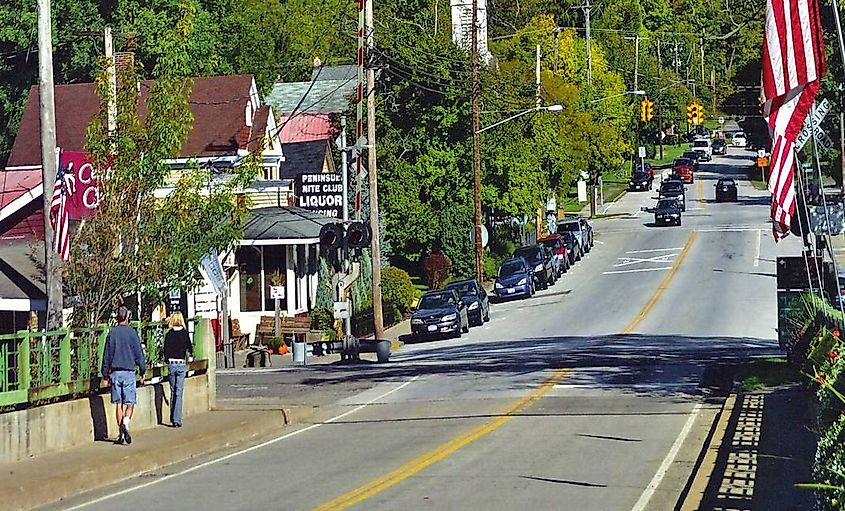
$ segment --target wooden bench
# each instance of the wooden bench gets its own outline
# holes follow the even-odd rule
[[[316,331],[311,329],[311,320],[309,315],[304,316],[286,317],[280,318],[281,322],[280,327],[280,334],[283,338],[289,335],[294,336],[305,336],[305,341],[312,344],[322,342],[322,331]],[[275,320],[274,316],[261,316],[260,321],[256,328],[256,342],[259,344],[266,344],[266,340],[275,336]]]
[[[250,333],[244,334],[241,330],[238,319],[232,319],[230,323],[231,324],[230,333],[230,341],[233,345],[233,349],[236,351],[246,349],[249,344]]]

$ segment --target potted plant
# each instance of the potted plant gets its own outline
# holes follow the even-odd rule
[[[273,352],[282,355],[287,352],[287,347],[282,337],[272,337],[269,341],[269,345]]]

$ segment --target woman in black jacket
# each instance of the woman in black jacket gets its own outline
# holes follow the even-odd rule
[[[189,334],[186,329],[183,315],[179,312],[174,312],[168,322],[170,329],[167,333],[164,340],[164,356],[168,363],[168,375],[171,388],[170,414],[171,424],[175,427],[182,427],[182,406],[184,387],[187,370],[187,352],[193,353],[193,349]]]

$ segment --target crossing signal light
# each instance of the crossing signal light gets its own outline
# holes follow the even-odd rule
[[[364,248],[370,244],[372,239],[372,232],[370,226],[362,222],[352,222],[345,229],[342,223],[335,222],[323,225],[320,231],[319,238],[321,247],[324,251],[329,252],[334,251],[342,247],[345,242],[347,248],[354,249],[360,249]]]

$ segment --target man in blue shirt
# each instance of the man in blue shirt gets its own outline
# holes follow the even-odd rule
[[[110,330],[106,340],[102,364],[102,373],[104,381],[111,387],[111,401],[115,406],[116,416],[119,432],[116,444],[131,444],[132,440],[129,429],[130,422],[136,402],[136,384],[135,365],[140,369],[140,383],[144,385],[144,376],[146,369],[146,361],[138,334],[129,324],[130,311],[122,306],[118,309],[117,316],[118,325]]]

